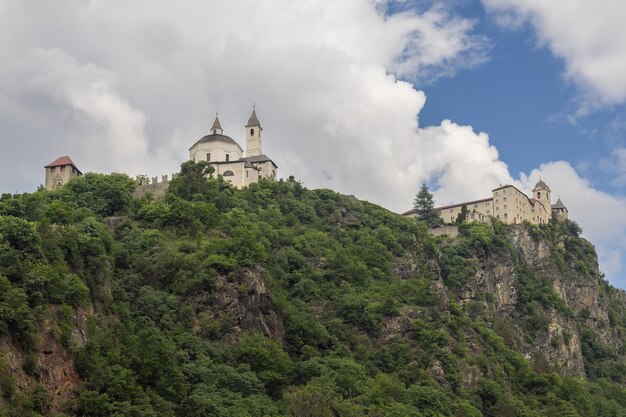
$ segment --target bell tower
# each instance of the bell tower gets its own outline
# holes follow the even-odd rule
[[[245,127],[246,131],[246,157],[257,156],[262,154],[262,128],[256,114],[255,105],[253,105],[253,111]]]
[[[535,186],[533,190],[533,197],[537,200],[543,203],[545,207],[550,208],[551,206],[551,191],[547,184],[540,180]]]

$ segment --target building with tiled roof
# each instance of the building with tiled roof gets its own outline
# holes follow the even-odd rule
[[[211,128],[210,133],[197,141],[189,150],[189,159],[196,161],[208,161],[215,169],[215,174],[220,175],[226,180],[238,188],[242,188],[263,178],[276,178],[278,167],[269,157],[262,152],[262,128],[254,107],[253,111],[245,127],[246,143],[245,157],[244,151],[238,143],[230,137],[225,135],[217,114]]]
[[[512,185],[502,185],[492,190],[492,197],[434,208],[445,223],[455,223],[465,206],[467,210],[467,216],[466,221],[489,222],[491,218],[495,218],[507,224],[517,224],[527,221],[533,224],[546,224],[553,218],[559,222],[568,218],[567,208],[563,204],[559,198],[555,205],[551,205],[551,190],[541,179],[533,189],[533,196],[530,197]],[[410,210],[402,214],[414,218],[417,214],[417,210]]]
[[[62,156],[45,166],[45,190],[53,190],[61,187],[67,183],[71,179],[82,175],[82,173],[69,156]]]

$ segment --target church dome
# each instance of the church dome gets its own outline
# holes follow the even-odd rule
[[[223,142],[233,144],[239,146],[239,145],[235,140],[228,136],[221,134],[210,134],[203,137],[196,142],[192,147],[197,145],[197,144],[209,142]]]

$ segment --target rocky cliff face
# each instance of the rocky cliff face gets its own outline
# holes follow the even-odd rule
[[[47,411],[53,414],[59,412],[74,395],[74,390],[81,384],[81,379],[76,370],[73,356],[68,346],[75,348],[81,347],[87,341],[87,318],[94,313],[92,308],[77,310],[73,316],[69,318],[69,326],[65,335],[61,335],[58,318],[60,313],[59,308],[53,307],[47,313],[42,325],[38,347],[35,352],[28,354],[14,344],[10,336],[0,338],[0,356],[6,364],[15,382],[16,388],[21,392],[29,392],[37,384],[43,385],[49,393],[51,402]],[[63,338],[65,343],[60,343]]]
[[[534,363],[548,363],[564,374],[585,375],[581,332],[586,328],[593,329],[601,343],[613,349],[617,355],[625,337],[609,325],[609,312],[612,301],[622,306],[626,298],[623,291],[614,290],[607,295],[607,286],[600,273],[594,248],[590,243],[578,238],[574,240],[563,236],[554,241],[544,236],[533,234],[526,226],[513,226],[506,229],[511,248],[507,254],[486,255],[480,262],[481,267],[459,295],[459,304],[466,305],[472,301],[483,300],[482,295],[487,294],[484,304],[499,317],[509,319],[513,326],[522,351]],[[528,310],[521,307],[519,298],[520,280],[524,271],[532,273],[536,279],[548,282],[556,295],[562,302],[562,306],[534,306],[534,313],[545,320],[545,326],[531,334],[523,328],[523,322],[528,319]]]

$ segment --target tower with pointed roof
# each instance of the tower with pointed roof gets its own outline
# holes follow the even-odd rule
[[[216,111],[216,116],[213,124],[211,128],[212,135],[213,134],[217,134],[221,135],[223,134],[223,130],[220,122],[218,117],[218,113]]]
[[[568,210],[559,197],[554,205],[551,206],[552,218],[560,222],[568,219]]]
[[[532,191],[533,193],[533,197],[538,201],[543,204],[546,209],[550,211],[551,205],[551,191],[547,184],[540,179],[540,180],[535,186]]]
[[[262,149],[262,132],[263,130],[256,114],[256,110],[253,104],[253,111],[245,127],[246,131],[246,157],[258,156],[263,154]]]
[[[277,179],[277,165],[266,155],[262,154],[262,129],[256,113],[255,107],[246,126],[246,150],[244,158],[244,151],[236,141],[225,134],[218,117],[217,113],[209,133],[198,140],[189,148],[189,159],[197,162],[206,160],[215,170],[215,175],[222,176],[224,180],[239,188],[247,186],[258,181],[263,178]]]
[[[50,191],[62,187],[74,177],[82,176],[82,172],[77,167],[69,156],[63,156],[56,159],[56,160],[45,166],[45,189]]]

